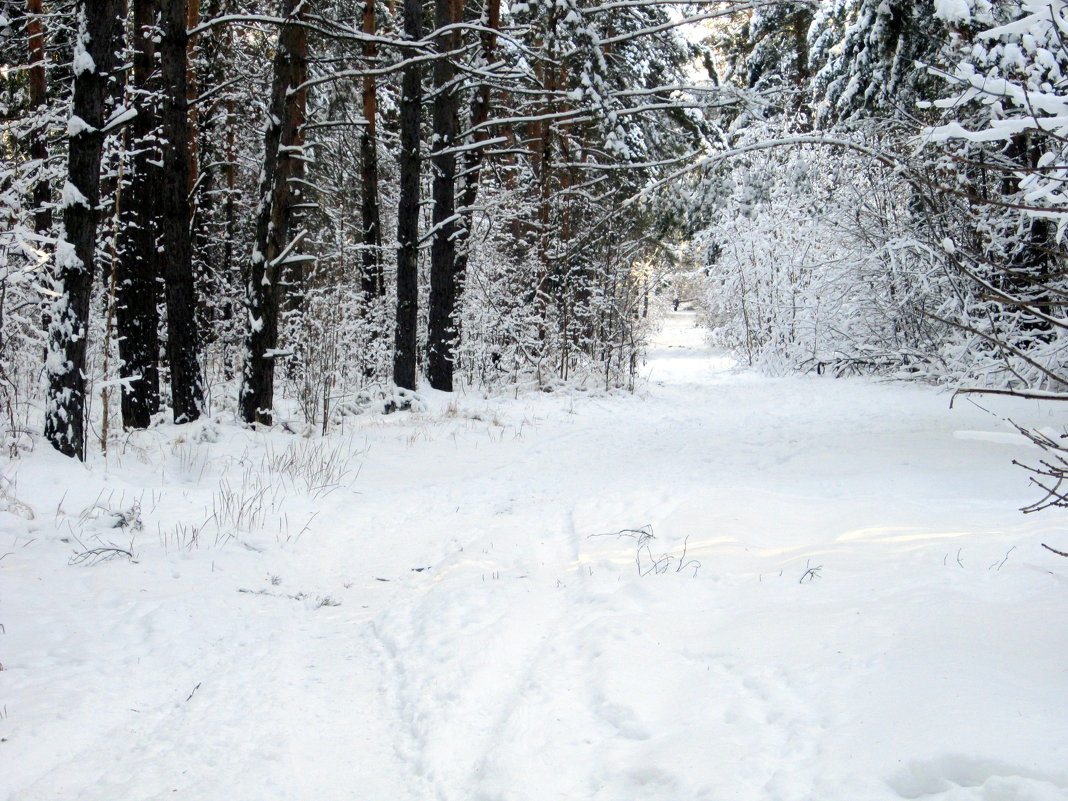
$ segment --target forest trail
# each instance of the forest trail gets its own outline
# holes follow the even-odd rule
[[[317,514],[300,538],[251,531],[220,547],[162,548],[146,530],[137,560],[66,566],[78,510],[105,486],[128,495],[141,486],[145,522],[210,504],[222,480],[259,463],[248,433],[224,428],[214,442],[184,443],[169,483],[155,490],[135,459],[96,466],[83,488],[70,465],[48,454],[24,464],[19,486],[38,486],[38,528],[2,516],[4,590],[0,800],[11,801],[350,799],[377,801],[698,801],[1062,800],[1068,797],[1066,631],[1059,626],[1068,575],[1039,541],[1063,541],[1063,515],[1023,517],[1014,509],[1031,499],[1025,479],[1010,463],[1021,447],[1004,421],[924,387],[808,377],[767,378],[743,371],[708,349],[691,313],[669,314],[643,368],[647,381],[637,394],[551,394],[508,400],[430,394],[428,412],[357,421],[341,442],[358,451],[359,473],[348,487],[314,498],[289,487],[283,506],[295,523]],[[1018,403],[1011,412],[1041,422],[1047,409]]]

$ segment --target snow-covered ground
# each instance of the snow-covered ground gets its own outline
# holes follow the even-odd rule
[[[928,388],[809,377],[772,379],[734,370],[729,360],[705,351],[691,314],[671,314],[645,368],[649,382],[636,395],[542,395],[500,399],[429,394],[428,411],[359,418],[327,440],[205,424],[140,433],[85,468],[42,449],[17,463],[6,463],[0,529],[0,799],[7,801],[303,801],[555,801],[560,798],[605,801],[875,801],[906,798],[963,801],[1049,801],[1068,799],[1068,563],[1039,545],[1068,546],[1066,516],[1058,510],[1025,517],[1015,510],[1036,497],[1012,459],[1035,456],[1004,420]],[[1021,401],[982,404],[1029,424],[1063,425],[1065,410]]]

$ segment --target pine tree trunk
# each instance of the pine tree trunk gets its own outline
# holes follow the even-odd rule
[[[158,337],[159,261],[156,224],[160,211],[156,184],[160,177],[154,164],[161,158],[152,140],[158,124],[156,86],[151,79],[155,65],[155,45],[152,39],[158,12],[157,0],[134,0],[133,98],[137,114],[128,131],[134,153],[130,161],[128,184],[121,219],[121,250],[116,272],[116,316],[121,378],[133,380],[123,386],[121,404],[123,426],[127,428],[146,428],[159,410],[159,341]]]
[[[418,265],[418,240],[420,192],[420,117],[422,102],[421,65],[408,65],[403,71],[400,107],[400,194],[398,210],[397,304],[394,363],[394,382],[400,387],[415,390],[417,377]],[[404,0],[403,11],[406,38],[413,41],[422,39],[422,0]]]
[[[431,252],[427,369],[429,382],[433,388],[449,392],[453,391],[454,353],[457,330],[456,305],[458,286],[456,270],[456,234],[457,230],[455,189],[456,157],[454,151],[458,121],[458,99],[455,81],[454,55],[435,60],[433,75],[434,90],[433,121],[435,152],[430,155],[433,171],[433,232]],[[459,22],[462,0],[435,0],[435,23],[438,30]],[[455,32],[437,35],[437,51],[446,56],[456,49],[458,37]]]
[[[118,0],[84,0],[78,5],[79,31],[74,50],[74,78],[72,114],[69,126],[68,177],[62,200],[63,231],[57,243],[55,262],[57,296],[50,313],[47,368],[48,378],[45,436],[55,448],[66,455],[85,459],[85,371],[90,300],[96,255],[95,251],[100,195],[100,170],[109,87],[115,63],[113,45],[120,21]]]
[[[247,335],[243,386],[240,402],[242,419],[249,423],[272,424],[274,380],[280,306],[283,300],[282,276],[287,244],[292,242],[293,207],[299,196],[294,190],[293,179],[302,175],[301,129],[303,125],[306,90],[296,90],[307,78],[307,54],[305,28],[302,24],[305,7],[303,0],[283,0],[282,17],[299,24],[284,24],[280,31],[274,63],[274,75],[265,138],[264,160],[256,222],[256,245],[250,266],[246,299],[249,323]]]
[[[384,293],[384,279],[381,260],[381,233],[379,199],[377,145],[377,89],[375,76],[367,75],[363,78],[362,97],[365,123],[360,138],[361,164],[361,221],[362,225],[361,286],[366,304]],[[375,0],[364,0],[363,21],[363,32],[369,35],[375,34]],[[368,41],[364,46],[363,56],[368,69],[373,69],[377,62],[377,48],[374,42]]]
[[[47,97],[46,56],[43,22],[43,11],[42,0],[27,0],[27,35],[30,66],[28,72],[28,111],[32,116],[44,113]],[[46,172],[47,155],[46,133],[43,119],[40,125],[33,130],[29,150],[30,158],[38,163],[38,174],[32,188],[32,200],[34,208],[34,231],[41,236],[48,236],[52,225],[52,213],[48,205],[51,194]]]
[[[161,0],[162,39],[160,45],[160,60],[162,83],[160,113],[163,165],[158,188],[161,204],[158,242],[163,264],[167,310],[167,358],[169,363],[173,414],[175,423],[189,422],[197,419],[203,411],[203,390],[199,364],[200,350],[196,319],[197,304],[192,262],[191,209],[188,193],[190,166],[190,135],[187,92],[187,53],[186,0]]]

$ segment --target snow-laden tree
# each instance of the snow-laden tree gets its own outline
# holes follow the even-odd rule
[[[1063,390],[1068,362],[1063,353],[1065,325],[1062,302],[1068,291],[1064,278],[1064,231],[1068,221],[1068,195],[1064,192],[1068,155],[1064,134],[1068,133],[1068,53],[1062,37],[1068,28],[1068,7],[1062,2],[1026,0],[1013,8],[997,7],[994,14],[985,3],[946,5],[942,15],[959,26],[997,23],[977,34],[959,64],[938,72],[954,93],[933,103],[945,113],[940,124],[929,127],[923,135],[926,151],[939,165],[937,191],[961,198],[965,224],[958,233],[948,232],[942,244],[950,260],[975,289],[969,303],[961,304],[954,322],[985,345],[975,349],[988,357],[976,363],[974,379],[977,388],[1001,387],[1017,392]]]
[[[1027,0],[1010,5],[965,1],[941,4],[940,14],[955,25],[983,27],[957,65],[937,71],[953,92],[933,104],[944,111],[943,120],[924,131],[924,142],[951,164],[943,173],[940,190],[965,197],[972,226],[963,236],[947,236],[942,245],[972,291],[969,303],[963,303],[951,321],[975,340],[975,349],[987,358],[975,361],[966,391],[998,391],[1016,395],[1068,400],[1068,320],[1064,313],[1068,291],[1065,240],[1068,224],[1068,60],[1068,4],[1061,0]],[[1048,454],[1032,472],[1045,494],[1031,509],[1067,504],[1068,457],[1062,441],[1041,431],[1022,431]],[[953,172],[967,176],[955,186],[950,181]]]
[[[69,154],[67,176],[60,198],[63,225],[55,247],[55,286],[49,314],[47,369],[48,389],[44,434],[57,450],[67,455],[84,459],[86,434],[86,361],[91,296],[97,258],[97,227],[99,219],[101,163],[108,123],[115,108],[116,73],[116,39],[119,34],[119,8],[117,0],[83,0],[78,7],[78,26],[73,56],[73,99],[67,129]]]
[[[697,260],[708,276],[705,303],[715,343],[739,355],[748,364],[776,373],[799,369],[836,375],[872,372],[903,377],[939,378],[943,373],[942,352],[950,340],[947,328],[927,314],[939,311],[949,285],[940,258],[911,227],[908,184],[887,179],[885,167],[871,159],[807,146],[758,152],[733,163],[728,199],[720,206],[719,220],[699,234]]]
[[[916,101],[930,97],[931,77],[917,64],[936,62],[949,42],[946,15],[938,12],[969,0],[824,0],[820,5],[809,31],[811,90],[819,119],[826,123],[872,117],[910,117],[915,113]]]

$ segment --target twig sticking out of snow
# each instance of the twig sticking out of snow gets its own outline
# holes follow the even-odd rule
[[[956,562],[963,570],[964,566],[961,558],[961,553],[962,549],[958,549],[956,557]],[[944,556],[943,565],[946,566],[948,562],[948,553]]]
[[[1000,570],[1008,560],[1009,556],[1016,548],[1015,544],[1007,551],[1003,559],[999,562],[995,562],[991,564],[989,569],[993,570],[995,569],[999,572]]]
[[[646,524],[640,527],[632,529],[624,529],[614,532],[608,532],[589,535],[588,538],[602,537],[607,536],[614,536],[618,538],[628,537],[636,539],[637,543],[637,547],[641,547],[649,540],[654,538],[652,524]]]
[[[803,583],[806,578],[808,578],[810,582],[819,577],[822,569],[822,565],[810,566],[810,561],[806,560],[806,569],[801,576],[798,583]]]
[[[651,524],[646,524],[638,528],[628,529],[591,535],[587,538],[607,536],[614,536],[618,538],[626,537],[635,539],[635,560],[640,577],[651,573],[662,574],[666,572],[672,563],[676,563],[675,573],[678,573],[685,569],[693,568],[694,577],[701,566],[700,561],[693,559],[686,560],[689,535],[685,538],[682,554],[678,557],[669,553],[657,555],[653,553],[648,543],[655,538]]]

